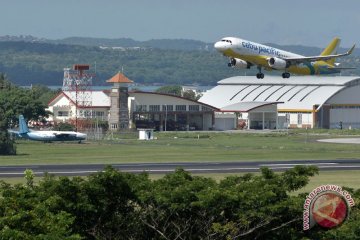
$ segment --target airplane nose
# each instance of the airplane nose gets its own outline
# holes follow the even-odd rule
[[[77,137],[84,139],[86,139],[87,135],[83,133],[81,133],[77,135],[79,136]]]
[[[222,51],[226,50],[227,44],[225,42],[220,41],[218,42],[217,42],[214,44],[214,48],[218,50],[218,51]]]

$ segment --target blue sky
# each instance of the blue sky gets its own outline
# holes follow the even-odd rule
[[[335,35],[342,38],[342,46],[348,47],[355,43],[359,46],[360,32],[360,0],[303,0],[299,1],[283,0],[262,1],[258,0],[144,0],[1,0],[0,29],[0,35],[30,35],[52,39],[56,39],[74,36],[114,38],[127,37],[139,40],[159,39],[163,38],[174,39],[193,39],[208,42],[214,42],[225,36],[235,36],[262,43],[297,44],[325,47]]]

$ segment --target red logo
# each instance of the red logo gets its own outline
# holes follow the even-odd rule
[[[348,206],[343,198],[337,194],[331,193],[325,193],[320,195],[314,200],[311,211],[313,217],[317,224],[325,228],[332,228],[337,226],[341,224],[346,218],[348,210]]]
[[[323,185],[316,188],[308,194],[306,199],[304,203],[303,220],[303,229],[308,230],[314,226],[319,225],[325,228],[333,228],[339,225],[345,221],[348,216],[350,212],[350,208],[355,205],[355,203],[351,196],[347,191],[336,185]]]

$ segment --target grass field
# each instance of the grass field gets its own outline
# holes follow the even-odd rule
[[[360,170],[351,170],[347,171],[320,171],[318,175],[311,177],[308,185],[294,193],[295,194],[307,192],[310,192],[317,187],[323,185],[329,184],[333,184],[341,186],[344,186],[356,189],[360,189]],[[215,180],[219,181],[223,179],[228,176],[239,175],[244,175],[244,173],[235,174],[233,173],[228,173],[224,174],[192,174],[194,175],[206,177],[215,179]],[[14,178],[0,178],[0,180],[3,180],[10,184],[25,183],[25,179],[22,177],[18,177]],[[161,178],[165,175],[155,174],[157,175],[150,175],[150,178],[154,180]],[[37,182],[42,178],[36,177],[34,182]],[[253,174],[258,174],[257,172]]]
[[[89,142],[83,144],[71,143],[47,143],[28,141],[18,141],[17,146],[18,156],[0,156],[0,165],[38,164],[105,163],[146,162],[169,162],[192,161],[239,161],[262,160],[329,159],[343,159],[360,158],[360,146],[353,144],[342,144],[322,143],[315,141],[320,138],[337,137],[339,135],[300,132],[250,133],[245,132],[229,133],[208,133],[181,132],[177,133],[156,133],[157,140],[147,141],[142,141],[135,139],[123,139]]]
[[[18,156],[0,156],[0,165],[40,164],[83,163],[105,163],[148,162],[212,161],[288,160],[303,159],[343,159],[360,158],[360,145],[351,144],[319,143],[317,139],[340,137],[346,137],[344,134],[354,137],[354,133],[359,135],[360,132],[352,131],[295,130],[288,132],[266,132],[260,131],[256,133],[243,131],[230,133],[202,132],[186,132],[156,133],[156,140],[148,141],[142,141],[135,139],[136,135],[132,138],[98,141],[90,141],[83,144],[71,143],[47,143],[28,141],[17,141]],[[322,184],[335,184],[359,189],[360,183],[360,171],[322,171],[319,175],[312,177],[310,183],[299,192],[307,192]],[[209,177],[219,180],[231,174],[201,174],[202,176]],[[24,182],[23,178],[9,178],[5,181],[12,183]],[[151,175],[154,180],[164,175]]]

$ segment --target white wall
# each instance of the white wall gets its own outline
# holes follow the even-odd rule
[[[230,113],[215,113],[215,127],[214,125],[215,130],[223,131],[224,130],[231,130],[236,129],[236,114]]]

